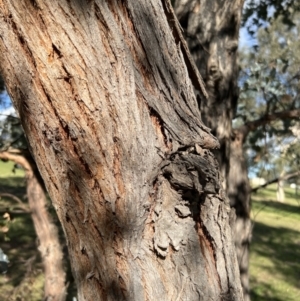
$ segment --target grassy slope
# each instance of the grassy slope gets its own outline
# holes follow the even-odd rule
[[[276,301],[293,301],[300,300],[300,195],[295,195],[295,190],[288,188],[285,189],[286,195],[286,199],[284,203],[280,203],[276,201],[276,186],[274,185],[257,193],[252,196],[252,217],[254,224],[250,258],[250,266],[252,297],[252,301],[265,301],[269,300]]]
[[[3,212],[7,208],[12,209],[17,204],[8,198],[0,198],[0,247],[8,257],[10,261],[8,272],[4,275],[0,275],[0,301],[39,301],[43,299],[44,274],[40,256],[37,249],[38,243],[30,214],[26,213],[20,213],[10,216],[11,221],[7,221],[3,216]],[[12,171],[14,164],[10,162],[5,163],[0,160],[0,193],[10,193],[16,195],[26,203],[26,191],[24,175],[24,171],[17,169],[14,174]],[[69,267],[68,263],[65,263],[68,268],[66,268],[68,277],[68,290],[67,301],[71,301],[73,296],[76,296],[76,288]],[[53,215],[53,219],[58,223],[57,218],[51,206],[49,206],[49,210]],[[9,229],[8,233],[1,231],[7,225]],[[62,232],[60,232],[61,241],[64,240]],[[64,257],[67,261],[67,256]]]
[[[6,162],[4,162],[0,160],[0,178],[15,177],[24,177],[24,172],[23,170],[18,168],[14,170],[16,171],[14,173],[13,171],[14,163],[10,161]]]
[[[16,203],[9,198],[0,198],[0,209],[1,213],[0,220],[0,246],[7,255],[10,261],[8,273],[4,275],[0,275],[0,300],[14,301],[17,300],[29,300],[33,301],[42,300],[44,280],[40,257],[37,251],[36,237],[30,214],[19,213],[15,215],[10,215],[8,219],[3,217],[3,213],[6,208],[12,209]],[[5,163],[0,160],[0,193],[10,193],[17,196],[26,203],[26,195],[24,173],[21,169],[16,169],[16,171],[12,172],[14,164],[10,162]],[[9,231],[4,231],[7,226]]]

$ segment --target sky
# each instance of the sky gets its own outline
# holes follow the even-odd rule
[[[6,118],[8,114],[9,115],[14,115],[16,114],[14,109],[11,103],[9,96],[6,91],[5,92],[1,94],[0,109],[0,121]]]
[[[257,41],[255,37],[253,37],[250,35],[245,27],[242,27],[239,32],[239,49],[248,48],[252,47],[253,45],[257,44]]]
[[[1,99],[0,104],[0,122],[1,124],[1,121],[5,120],[6,117],[10,115],[16,116],[16,114],[15,110],[11,104],[10,98],[6,92],[5,92],[0,95]],[[1,136],[3,132],[3,128],[0,124],[0,136]]]

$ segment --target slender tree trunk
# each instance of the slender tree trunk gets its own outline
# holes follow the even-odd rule
[[[179,19],[192,54],[207,87],[209,99],[200,101],[202,118],[219,140],[221,145],[220,149],[214,151],[220,165],[223,178],[223,186],[230,199],[230,203],[237,215],[236,222],[232,224],[235,240],[245,300],[249,300],[248,261],[250,229],[250,193],[246,167],[244,159],[242,144],[237,143],[232,132],[232,120],[235,114],[238,96],[237,78],[238,74],[237,56],[238,40],[243,2],[242,0],[229,1],[189,0],[174,0],[175,11]]]
[[[250,203],[251,192],[263,187],[264,187],[273,182],[283,181],[298,174],[298,172],[283,176],[268,182],[256,188],[251,190],[248,177],[248,173],[243,146],[250,131],[255,131],[258,127],[279,119],[299,119],[300,114],[300,110],[286,110],[261,116],[259,119],[250,121],[232,131],[231,141],[230,162],[230,167],[228,179],[228,194],[231,206],[235,208],[237,217],[234,230],[235,234],[235,242],[237,249],[237,253],[241,276],[241,280],[244,293],[244,297],[245,301],[250,300],[249,277],[248,273],[249,257],[249,249],[252,233],[252,229],[250,217],[251,204]]]
[[[27,173],[27,193],[29,205],[32,213],[32,217],[36,233],[39,240],[39,249],[43,262],[45,279],[44,292],[44,301],[63,301],[66,297],[66,275],[63,264],[63,254],[61,245],[59,241],[58,230],[56,226],[53,222],[47,210],[47,201],[44,189],[41,185],[35,172],[29,176]]]
[[[168,1],[79,1],[56,0],[50,1],[2,1],[0,8],[0,49],[3,54],[2,71],[10,94],[18,111],[31,148],[66,234],[73,273],[77,283],[80,300],[243,300],[235,252],[228,220],[229,205],[221,190],[217,163],[209,150],[217,147],[218,143],[202,123],[191,81],[201,90],[201,82],[187,51]]]
[[[39,241],[39,246],[38,248],[41,255],[44,269],[45,282],[44,289],[44,301],[61,301],[65,300],[66,294],[65,278],[66,276],[63,265],[63,255],[61,246],[59,240],[57,227],[53,222],[47,210],[47,201],[44,189],[39,179],[38,172],[32,158],[27,158],[18,152],[0,152],[0,158],[11,160],[23,167],[25,171],[26,181],[26,188],[28,200],[28,203],[37,237]]]
[[[281,173],[279,178],[277,182],[277,192],[276,190],[277,201],[282,202],[286,201],[285,200],[284,183],[285,183],[284,180],[285,173],[284,169]]]
[[[231,206],[236,210],[236,220],[232,227],[235,234],[234,238],[235,242],[238,261],[240,270],[242,286],[244,293],[244,300],[250,300],[249,277],[249,248],[252,235],[252,226],[250,216],[251,205],[250,204],[251,189],[248,177],[248,172],[243,149],[244,137],[242,133],[238,131],[234,131],[232,135],[231,150],[230,163],[230,167],[228,179],[229,183],[228,190],[228,198],[229,196]]]

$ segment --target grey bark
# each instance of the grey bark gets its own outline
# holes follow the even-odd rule
[[[236,219],[234,224],[235,242],[241,278],[242,285],[244,293],[244,299],[249,301],[250,297],[249,276],[249,250],[252,234],[252,225],[250,217],[251,206],[250,202],[251,190],[248,176],[248,172],[244,154],[243,144],[244,138],[240,131],[233,131],[232,135],[230,159],[230,167],[228,179],[229,183],[228,190],[228,195],[231,205],[234,209],[236,214]]]
[[[238,96],[237,78],[238,74],[237,56],[238,40],[243,0],[228,1],[188,0],[174,0],[174,8],[182,27],[190,49],[191,53],[202,76],[206,85],[209,96],[206,100],[199,101],[203,120],[207,126],[211,128],[214,135],[219,139],[221,147],[216,152],[224,182],[225,190],[227,186],[227,178],[229,167],[230,142],[232,125],[232,120],[235,114]]]
[[[242,300],[242,296],[236,257],[229,224],[229,205],[221,189],[217,164],[210,150],[218,147],[218,143],[201,121],[200,114],[190,77],[202,98],[204,93],[192,63],[181,40],[168,1],[57,1],[23,1],[2,1],[0,8],[0,50],[4,54],[1,68],[10,95],[19,114],[31,148],[67,237],[72,270],[77,283],[80,300]]]
[[[218,160],[223,178],[223,186],[230,200],[233,210],[232,214],[234,222],[232,222],[245,300],[249,300],[248,259],[248,251],[250,235],[250,199],[246,165],[244,163],[242,148],[237,150],[232,126],[232,120],[235,114],[238,96],[238,89],[237,85],[238,69],[237,58],[238,38],[243,4],[242,0],[229,1],[189,0],[174,0],[174,8],[182,27],[190,49],[201,75],[202,75],[209,95],[208,99],[199,99],[199,106],[201,110],[203,121],[211,128],[213,134],[220,140],[220,148],[214,152]],[[234,219],[234,211],[238,215]]]

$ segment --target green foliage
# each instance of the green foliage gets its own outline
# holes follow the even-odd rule
[[[300,12],[295,12],[289,16],[294,25],[292,28],[286,24],[282,15],[279,15],[268,27],[259,29],[257,34],[258,44],[257,50],[253,49],[246,51],[240,53],[242,70],[240,77],[240,84],[241,90],[238,108],[237,117],[233,124],[239,126],[247,122],[260,119],[275,113],[300,109],[300,86],[299,82],[300,76],[300,42],[298,38],[300,33]],[[268,179],[276,177],[284,171],[286,173],[300,169],[299,160],[295,158],[295,154],[300,153],[300,132],[296,133],[300,128],[299,120],[286,118],[270,122],[266,122],[249,134],[245,147],[248,158],[248,166],[255,172],[259,172],[259,176],[264,176]]]
[[[0,276],[0,283],[1,287],[0,294],[0,300],[30,300],[34,301],[41,300],[43,295],[43,285],[44,285],[42,265],[36,247],[36,237],[32,222],[31,216],[27,213],[9,214],[9,225],[7,225],[8,220],[2,214],[13,205],[11,199],[3,197],[0,200],[0,209],[1,213],[0,220],[1,227],[0,236],[0,245],[7,255],[10,262],[7,274]],[[14,195],[25,201],[26,190],[24,176],[24,172],[18,169],[15,173],[12,172],[14,165],[11,161],[6,163],[0,161],[0,193],[9,193]],[[2,228],[5,224],[7,228]]]
[[[255,0],[246,1],[246,4],[244,8],[242,24],[243,26],[247,26],[248,32],[253,35],[255,32],[252,27],[259,28],[263,26],[267,23],[271,23],[281,17],[284,24],[290,27],[295,26],[294,20],[290,18],[290,14],[295,12],[300,11],[300,2],[297,0],[288,0],[284,1],[276,0],[263,0],[259,1]]]
[[[43,299],[44,273],[40,255],[37,249],[37,239],[30,213],[23,212],[9,213],[9,222],[2,214],[8,212],[15,206],[10,198],[2,197],[0,200],[0,245],[10,262],[8,268],[8,272],[4,275],[0,275],[0,300],[14,301],[21,300],[39,301]],[[26,182],[24,178],[24,171],[20,169],[16,169],[13,173],[14,165],[12,162],[2,162],[0,159],[0,193],[7,193],[15,195],[27,205],[26,192]],[[68,269],[68,276],[67,280],[69,284],[68,291],[67,301],[71,301],[73,296],[76,296],[76,289],[74,281],[71,275],[70,269]],[[53,209],[53,219],[58,223],[56,215]],[[64,241],[63,233],[60,231],[61,241]],[[6,225],[6,229],[1,228]],[[66,255],[65,260],[69,259]]]
[[[20,149],[25,149],[27,148],[27,144],[22,127],[21,126],[19,118],[9,115],[6,118],[0,121],[0,150],[5,150],[11,147],[13,148]]]

